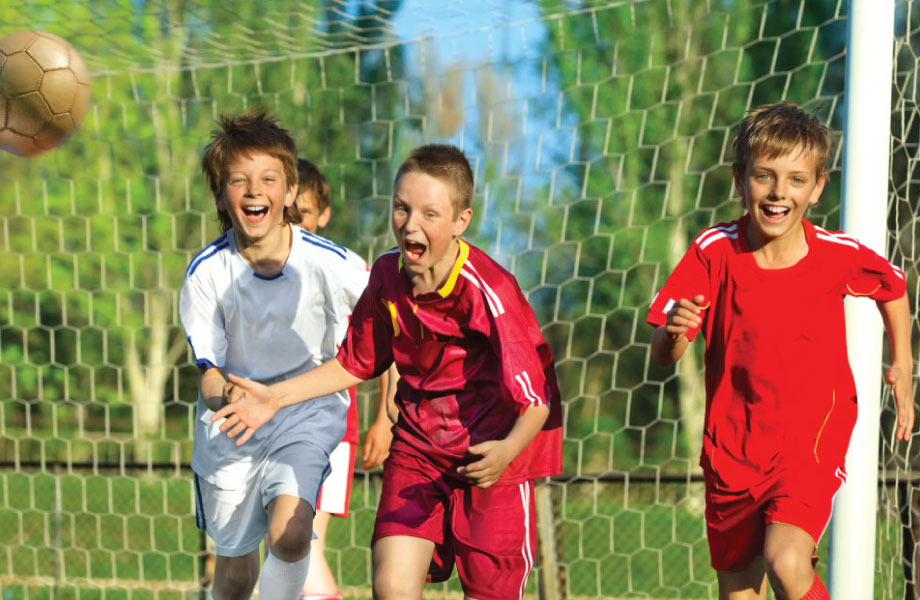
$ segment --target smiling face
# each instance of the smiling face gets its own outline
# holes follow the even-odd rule
[[[797,149],[789,153],[773,158],[758,156],[749,161],[743,172],[737,166],[734,171],[734,179],[736,190],[742,197],[746,208],[751,217],[748,234],[752,245],[755,249],[773,241],[786,240],[802,231],[801,221],[808,207],[817,203],[825,185],[826,175],[819,175],[812,157]]]
[[[259,152],[255,152],[238,156],[229,164],[222,191],[217,200],[217,209],[227,213],[233,225],[239,247],[246,247],[267,239],[274,235],[281,235],[284,208],[293,205],[296,186],[289,186],[286,180],[282,162],[271,155]]]
[[[472,215],[472,211],[469,207],[455,215],[449,185],[439,179],[421,172],[406,172],[398,179],[393,200],[391,225],[403,257],[405,269],[412,279],[417,290],[421,293],[432,291],[438,287],[450,271],[456,258],[459,246],[457,240],[466,228]]]

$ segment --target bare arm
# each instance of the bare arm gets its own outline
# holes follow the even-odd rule
[[[226,417],[219,430],[227,432],[228,437],[233,438],[242,433],[236,445],[244,444],[257,429],[269,420],[281,408],[346,389],[363,381],[352,375],[334,358],[316,368],[289,379],[267,386],[249,379],[228,375],[229,382],[225,388],[224,393],[228,403],[211,417],[213,422]]]
[[[377,415],[375,421],[370,427],[365,435],[362,468],[367,469],[374,468],[382,464],[389,454],[389,448],[393,437],[392,426],[395,421],[390,419],[388,412],[395,396],[396,381],[400,378],[394,364],[379,377],[380,393]]]
[[[690,330],[699,326],[701,322],[701,310],[699,306],[704,300],[703,295],[697,295],[692,300],[682,299],[675,303],[669,312],[666,324],[659,327],[653,332],[651,339],[651,352],[653,357],[660,365],[667,366],[673,364],[682,357],[689,344],[686,334]]]
[[[909,440],[914,424],[914,413],[912,383],[913,361],[910,337],[911,333],[911,320],[908,297],[905,295],[898,299],[886,302],[876,302],[884,322],[890,349],[891,367],[886,374],[886,379],[893,389],[898,417],[895,438],[904,441]]]
[[[217,411],[224,406],[223,388],[227,384],[221,369],[215,367],[199,369],[199,385],[200,395],[205,406],[212,411]]]
[[[496,440],[483,442],[470,447],[468,453],[482,457],[477,461],[458,468],[457,472],[469,478],[474,485],[483,488],[487,488],[497,481],[507,466],[534,438],[541,429],[549,415],[549,408],[546,404],[537,406],[530,406],[518,417],[508,435],[502,440]]]

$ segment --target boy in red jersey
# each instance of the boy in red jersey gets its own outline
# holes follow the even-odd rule
[[[845,478],[845,455],[856,416],[856,392],[847,357],[843,296],[868,296],[875,300],[884,320],[891,349],[892,366],[885,377],[893,388],[898,412],[897,439],[908,440],[913,425],[910,317],[903,272],[853,238],[816,227],[803,218],[807,208],[818,201],[826,180],[832,142],[827,130],[816,118],[790,102],[759,107],[745,117],[733,142],[736,158],[733,167],[734,180],[747,212],[740,220],[707,229],[699,235],[651,304],[647,321],[657,327],[652,336],[652,355],[664,366],[677,361],[700,330],[707,342],[705,365],[707,400],[701,465],[705,474],[707,531],[713,568],[717,570],[720,599],[765,598],[767,578],[778,600],[816,600],[830,597],[813,568],[814,551],[830,517],[833,497]]]
[[[532,565],[536,542],[532,479],[558,473],[561,466],[561,409],[552,356],[532,311],[512,275],[460,237],[470,222],[473,175],[465,155],[454,146],[430,145],[415,149],[396,174],[391,227],[400,247],[381,255],[372,269],[369,285],[357,304],[338,358],[294,379],[270,387],[235,377],[226,393],[230,402],[215,417],[227,417],[222,429],[242,443],[280,408],[378,376],[394,361],[400,374],[396,402],[399,412],[383,484],[373,538],[374,592],[377,598],[421,598],[425,581],[444,581],[456,563],[466,598],[503,600],[521,597]]]

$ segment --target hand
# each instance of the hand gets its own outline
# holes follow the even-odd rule
[[[235,444],[239,446],[246,442],[254,433],[257,429],[271,419],[281,406],[269,387],[248,378],[238,377],[232,374],[228,374],[228,382],[224,387],[223,391],[226,404],[210,418],[213,423],[225,417],[225,422],[220,425],[220,431],[225,431],[230,439],[242,434]]]
[[[371,426],[365,435],[364,444],[362,469],[369,469],[374,468],[382,464],[389,454],[389,448],[393,437],[392,430],[392,425],[388,419],[383,421],[378,419]]]
[[[466,477],[476,486],[482,488],[488,488],[497,481],[513,457],[504,441],[487,441],[470,447],[467,453],[483,457],[480,460],[458,468],[457,472]]]
[[[677,341],[682,337],[686,336],[687,332],[700,326],[702,322],[701,310],[700,306],[704,301],[704,296],[697,294],[692,300],[682,299],[675,303],[669,311],[666,324],[665,329],[673,341]]]
[[[897,426],[894,439],[905,441],[909,441],[914,422],[914,414],[912,384],[912,374],[909,364],[906,368],[895,363],[886,374],[886,380],[892,386],[897,412]]]

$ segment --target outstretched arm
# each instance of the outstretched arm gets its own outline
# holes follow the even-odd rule
[[[905,295],[900,298],[886,302],[876,302],[883,319],[890,347],[891,367],[886,374],[886,379],[892,387],[895,398],[898,418],[895,439],[908,441],[913,428],[914,418],[913,393],[912,388],[913,360],[910,338],[911,332],[911,321],[908,297]]]
[[[318,397],[334,393],[364,381],[350,374],[336,359],[331,359],[320,366],[295,377],[267,386],[247,378],[228,375],[229,383],[225,386],[223,395],[227,403],[211,417],[212,422],[226,417],[219,430],[227,432],[228,437],[233,438],[242,433],[236,445],[241,445],[247,441],[257,429],[269,420],[281,408]]]
[[[495,440],[483,442],[469,447],[468,453],[481,456],[478,461],[459,467],[457,472],[465,476],[475,485],[482,488],[487,488],[497,481],[507,466],[534,438],[541,429],[549,415],[549,407],[544,404],[537,406],[530,406],[518,417],[508,435],[502,440]]]
[[[389,448],[393,438],[392,427],[396,420],[388,415],[391,405],[395,411],[394,399],[396,386],[399,376],[394,364],[379,378],[380,390],[380,396],[376,420],[370,427],[365,435],[362,468],[367,469],[374,468],[382,464],[389,454]]]
[[[651,339],[651,349],[653,358],[661,365],[666,366],[673,364],[682,357],[690,342],[685,334],[692,329],[699,327],[702,318],[700,305],[705,301],[703,295],[697,295],[692,300],[682,299],[675,303],[669,312],[666,324],[659,327],[653,332]]]

